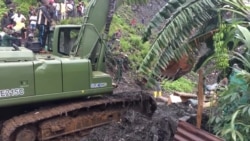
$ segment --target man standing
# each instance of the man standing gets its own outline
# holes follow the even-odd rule
[[[17,13],[14,14],[11,18],[13,21],[17,23],[23,21],[21,20],[26,20],[26,17],[22,14],[21,13],[18,9]]]
[[[49,13],[49,6],[48,2],[44,1],[42,6],[38,9],[37,22],[37,26],[39,31],[39,35],[38,40],[40,43],[42,49],[41,53],[46,52],[45,50],[45,46],[47,37],[51,22],[52,22],[52,20]]]
[[[10,21],[12,25],[14,21],[13,20],[11,17],[14,15],[14,8],[12,7],[10,7],[8,12],[8,16],[10,20]]]
[[[74,6],[73,1],[69,0],[66,2],[66,6],[67,18],[72,17],[73,17],[74,11]]]
[[[79,4],[77,6],[77,15],[80,17],[82,17],[84,13],[85,7],[83,2],[79,2]]]
[[[60,8],[61,18],[59,18],[63,20],[66,19],[66,7],[65,3],[61,2],[60,4]]]
[[[8,18],[8,13],[4,13],[2,18],[1,21],[1,26],[2,32],[4,28],[5,28],[11,23],[9,17]]]
[[[58,0],[56,0],[53,4],[53,5],[55,8],[55,19],[57,23],[61,18],[61,8],[60,4]]]

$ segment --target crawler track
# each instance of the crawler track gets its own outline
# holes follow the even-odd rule
[[[80,100],[73,102],[52,107],[45,108],[32,112],[14,117],[4,122],[2,127],[1,134],[2,141],[33,141],[37,140],[42,141],[48,140],[66,135],[69,135],[81,131],[86,131],[86,133],[90,130],[108,123],[119,120],[122,113],[129,108],[139,111],[149,116],[153,114],[156,108],[156,104],[154,100],[150,95],[139,92],[129,94],[118,94],[105,97],[95,98],[90,99],[86,100]]]

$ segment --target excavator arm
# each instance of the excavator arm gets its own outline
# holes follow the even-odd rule
[[[82,58],[88,58],[97,65],[95,66],[96,70],[102,70],[103,66],[104,55],[106,47],[106,43],[107,37],[109,30],[110,25],[112,20],[113,14],[116,10],[122,3],[122,0],[93,0],[91,1],[90,1],[89,5],[86,11],[86,16],[83,17],[83,23],[81,28],[77,39],[71,50],[70,55],[73,56],[78,56]]]

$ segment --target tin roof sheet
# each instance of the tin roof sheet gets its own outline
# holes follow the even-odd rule
[[[184,121],[182,121],[180,120],[178,124],[177,130],[174,137],[174,141],[224,141],[223,139],[219,138],[212,134],[196,127]]]

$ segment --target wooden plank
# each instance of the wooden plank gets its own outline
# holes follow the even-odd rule
[[[204,80],[203,77],[204,79],[203,75],[203,71],[201,68],[199,71],[199,76],[198,91],[198,102],[197,117],[196,121],[197,125],[196,123],[197,128],[200,128],[201,126],[202,115],[203,109],[204,96],[204,92],[203,87],[204,87],[203,82]]]
[[[174,92],[174,95],[179,96],[180,96],[180,97],[182,101],[182,102],[186,102],[188,99],[192,98],[193,99],[197,99],[197,95],[191,93],[179,92]]]
[[[183,92],[179,92],[175,91],[174,94],[175,95],[183,97],[196,98],[197,98],[197,95],[195,94]]]

